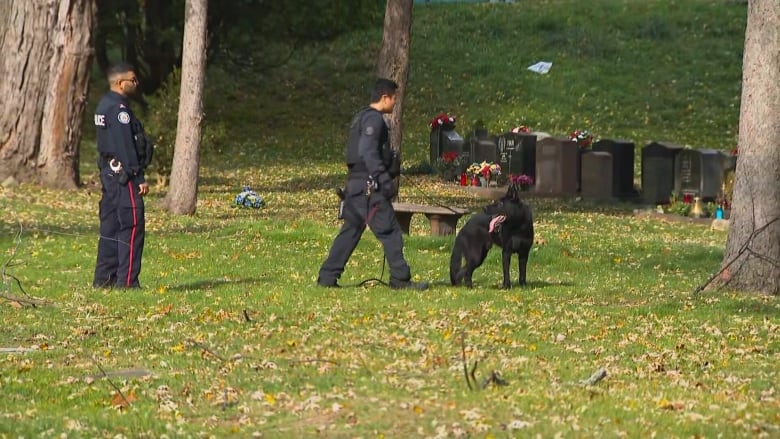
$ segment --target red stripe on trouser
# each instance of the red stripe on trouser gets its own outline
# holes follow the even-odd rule
[[[136,203],[132,186],[132,182],[128,182],[127,185],[129,191],[129,195],[131,203],[133,215],[133,225],[130,237],[129,247],[130,247],[128,268],[126,284],[127,288],[131,286],[132,273],[133,269],[134,245],[134,241],[137,229],[137,220]]]

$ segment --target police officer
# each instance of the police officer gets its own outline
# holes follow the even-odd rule
[[[360,240],[367,225],[383,246],[390,270],[390,287],[394,289],[409,288],[424,290],[429,286],[427,282],[417,283],[411,281],[410,269],[403,255],[402,232],[391,203],[397,192],[393,179],[400,174],[400,161],[391,149],[389,142],[389,130],[383,118],[383,113],[392,113],[395,104],[398,85],[389,79],[379,78],[372,89],[370,105],[360,110],[352,119],[346,151],[348,172],[343,204],[343,225],[335,238],[327,258],[319,270],[318,285],[326,287],[338,287],[337,281],[343,272],[347,262]]]
[[[98,163],[102,188],[102,196],[99,204],[100,234],[93,286],[99,288],[140,288],[138,277],[140,273],[145,234],[144,202],[142,197],[148,194],[149,188],[144,178],[144,168],[150,163],[153,147],[143,131],[143,126],[130,109],[128,98],[138,92],[138,80],[134,68],[128,64],[117,64],[108,69],[107,76],[110,89],[99,102],[94,117],[97,134]]]

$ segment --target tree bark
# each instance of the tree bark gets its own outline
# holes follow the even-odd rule
[[[207,0],[187,0],[185,7],[185,23],[183,43],[182,77],[175,146],[168,192],[164,201],[165,208],[175,214],[193,214],[196,210],[199,167],[199,149],[201,138],[201,125],[203,117],[202,99],[205,76],[206,46]]]
[[[89,75],[93,54],[91,38],[95,28],[96,5],[94,0],[11,0],[4,6],[3,29],[0,38],[0,106],[3,110],[0,116],[0,180],[12,176],[21,182],[32,182],[55,188],[75,188],[80,184],[78,147],[81,139],[81,130],[88,89]]]
[[[729,231],[720,279],[722,283],[733,289],[748,292],[758,292],[780,295],[780,3],[776,0],[751,0],[748,5],[748,14],[744,48],[742,93],[738,145],[738,156]]]
[[[389,123],[391,130],[391,147],[400,154],[402,141],[403,129],[402,119],[404,98],[409,69],[410,30],[411,32],[413,0],[388,0],[386,8],[384,23],[383,40],[377,64],[377,76],[394,80],[399,86],[394,111],[389,117]]]

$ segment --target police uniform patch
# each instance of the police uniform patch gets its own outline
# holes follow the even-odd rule
[[[123,111],[118,114],[118,121],[123,124],[129,124],[131,119],[129,113],[125,111]]]
[[[368,126],[367,128],[366,126],[365,133],[366,135],[370,136],[374,134],[374,129],[372,126]]]

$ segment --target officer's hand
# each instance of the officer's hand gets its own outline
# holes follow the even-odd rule
[[[384,173],[380,174],[379,181],[379,189],[383,196],[389,200],[392,200],[397,194],[396,188],[393,181],[388,174]]]
[[[144,196],[149,193],[149,188],[147,183],[145,182],[139,184],[139,194],[142,196]]]

